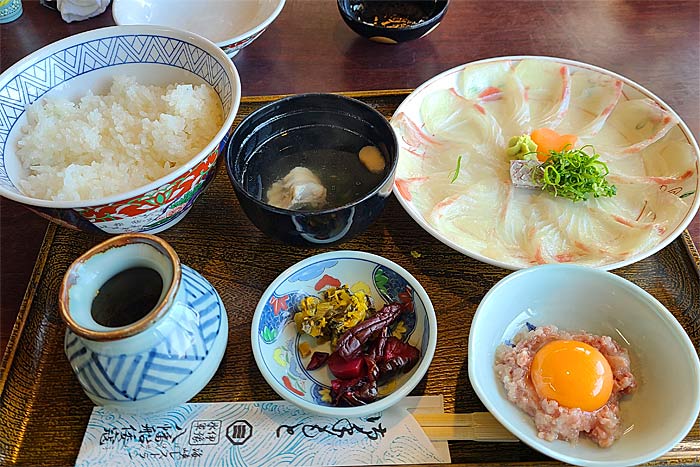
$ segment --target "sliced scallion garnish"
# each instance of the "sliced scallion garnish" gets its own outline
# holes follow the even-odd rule
[[[536,182],[542,185],[542,189],[551,193],[555,196],[568,198],[575,202],[589,199],[590,196],[597,198],[602,196],[611,197],[616,194],[616,187],[608,183],[605,177],[610,173],[606,164],[599,160],[599,154],[595,153],[592,146],[588,145],[578,149],[565,149],[561,151],[550,151],[549,156],[545,162],[540,165]],[[593,154],[588,154],[585,150],[590,148]]]

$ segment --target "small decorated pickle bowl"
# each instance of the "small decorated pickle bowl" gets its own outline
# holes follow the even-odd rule
[[[411,274],[395,263],[376,255],[354,251],[337,251],[313,256],[292,266],[277,277],[263,294],[254,314],[251,329],[251,339],[254,357],[260,371],[265,379],[280,396],[309,412],[325,415],[344,417],[366,416],[389,408],[409,394],[423,378],[433,358],[437,337],[437,325],[433,306],[425,290]],[[307,369],[314,351],[330,352],[330,343],[319,344],[317,339],[298,331],[293,317],[303,297],[316,296],[328,286],[339,287],[344,284],[352,291],[360,290],[370,295],[378,311],[384,304],[397,303],[412,305],[413,311],[400,316],[391,333],[420,350],[420,359],[410,371],[399,375],[378,389],[379,397],[373,402],[359,406],[342,407],[333,405],[331,398],[331,381],[335,378],[326,365],[312,371]],[[313,351],[303,357],[299,347],[306,342]]]

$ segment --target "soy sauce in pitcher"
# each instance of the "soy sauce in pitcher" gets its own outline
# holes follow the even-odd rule
[[[148,314],[159,302],[163,286],[163,280],[158,272],[148,267],[134,267],[120,272],[109,279],[100,287],[92,303],[91,310],[92,317],[98,324],[108,327],[121,327],[134,323]]]

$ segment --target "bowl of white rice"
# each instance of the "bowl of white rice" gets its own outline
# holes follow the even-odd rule
[[[48,45],[19,61],[0,76],[0,195],[18,202],[58,223],[82,230],[119,234],[131,232],[157,233],[174,225],[184,217],[215,175],[218,158],[229,138],[241,97],[240,79],[233,63],[214,43],[193,33],[165,27],[149,26],[115,26],[82,33]]]

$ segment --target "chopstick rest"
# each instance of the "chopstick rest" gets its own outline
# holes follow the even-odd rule
[[[414,413],[413,415],[431,441],[468,440],[488,442],[515,442],[520,441],[505,428],[488,412],[476,412],[463,414],[441,413],[428,414],[424,413]]]

